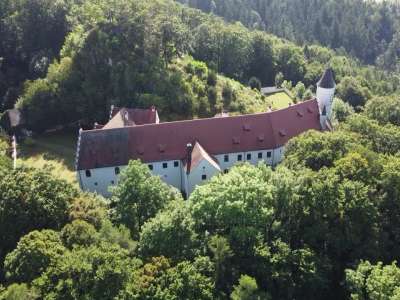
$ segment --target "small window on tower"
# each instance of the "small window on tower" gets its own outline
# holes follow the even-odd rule
[[[90,170],[87,170],[85,171],[86,177],[91,177],[91,171]]]
[[[202,176],[202,180],[206,180],[207,179],[207,175],[203,174]]]
[[[242,161],[242,156],[240,153],[237,157],[238,162],[239,161]]]
[[[120,170],[119,167],[115,167],[115,173],[116,175],[120,174]]]

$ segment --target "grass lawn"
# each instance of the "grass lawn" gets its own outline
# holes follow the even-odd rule
[[[76,184],[75,161],[76,141],[77,143],[78,132],[70,131],[59,131],[52,133],[48,133],[30,138],[24,142],[20,143],[18,146],[18,152],[19,158],[18,162],[32,167],[40,168],[49,167],[55,176]]]
[[[284,92],[279,92],[268,96],[266,96],[266,100],[272,105],[273,109],[281,109],[285,108],[289,106],[289,104],[293,104],[293,101],[289,95]]]

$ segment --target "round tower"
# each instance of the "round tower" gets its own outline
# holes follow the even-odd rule
[[[316,95],[318,102],[320,113],[321,124],[324,129],[325,127],[326,120],[331,118],[333,100],[336,86],[334,79],[333,69],[329,68],[324,72],[321,78],[317,84],[317,91]]]

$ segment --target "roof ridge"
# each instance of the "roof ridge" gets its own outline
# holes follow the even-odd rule
[[[253,116],[257,116],[273,114],[279,112],[281,112],[287,110],[291,110],[298,107],[313,102],[311,101],[316,101],[316,100],[315,96],[314,98],[305,101],[299,102],[290,106],[280,109],[274,111],[270,111],[255,113],[239,115],[228,116],[223,118],[217,118],[213,117],[193,119],[181,120],[172,121],[168,122],[157,123],[153,123],[128,126],[123,127],[119,128],[111,128],[93,129],[85,130],[85,132],[101,130],[107,130],[127,128],[134,127],[142,127],[159,126],[169,124],[183,123],[190,122],[203,122],[211,120],[220,119],[233,119],[238,118],[236,119],[242,118],[244,119]]]

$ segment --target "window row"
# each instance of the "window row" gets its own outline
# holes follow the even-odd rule
[[[115,167],[114,170],[115,175],[119,175],[120,173],[120,169],[119,167]],[[168,167],[168,162],[166,162],[162,163],[162,169],[167,169]],[[244,159],[243,158],[242,154],[238,154],[237,157],[237,161],[241,161]],[[85,171],[86,177],[91,177],[91,170],[87,170]],[[250,153],[249,152],[246,156],[246,160],[251,160],[252,158],[252,154]],[[224,162],[229,162],[229,155],[227,154],[228,155],[224,155]],[[259,160],[263,158],[263,153],[261,152],[259,152],[257,156]],[[179,161],[174,161],[173,166],[176,167],[174,168],[179,167]],[[272,154],[272,152],[270,151],[268,151],[266,156],[267,158],[271,158]],[[152,170],[153,170],[153,164],[148,164],[149,169]]]
[[[230,157],[229,157],[228,153],[227,155],[224,155],[224,162],[229,162]],[[237,157],[237,161],[241,161],[243,160],[243,156],[242,154],[238,154]],[[252,158],[252,154],[250,153],[249,152],[246,156],[246,160],[251,160]],[[263,153],[261,152],[260,151],[257,155],[258,159],[262,159],[263,157]],[[268,151],[266,156],[267,158],[271,158],[272,156],[272,151]]]
[[[86,177],[90,177],[92,176],[91,171],[92,170],[85,170],[85,173]],[[114,170],[115,175],[119,175],[120,173],[120,169],[119,167],[115,167]]]
[[[167,169],[168,167],[168,162],[164,162],[163,164],[162,162],[162,167],[163,169]],[[173,166],[176,167],[174,168],[179,167],[179,161],[174,161]],[[148,164],[149,169],[152,170],[153,170],[153,164]]]

